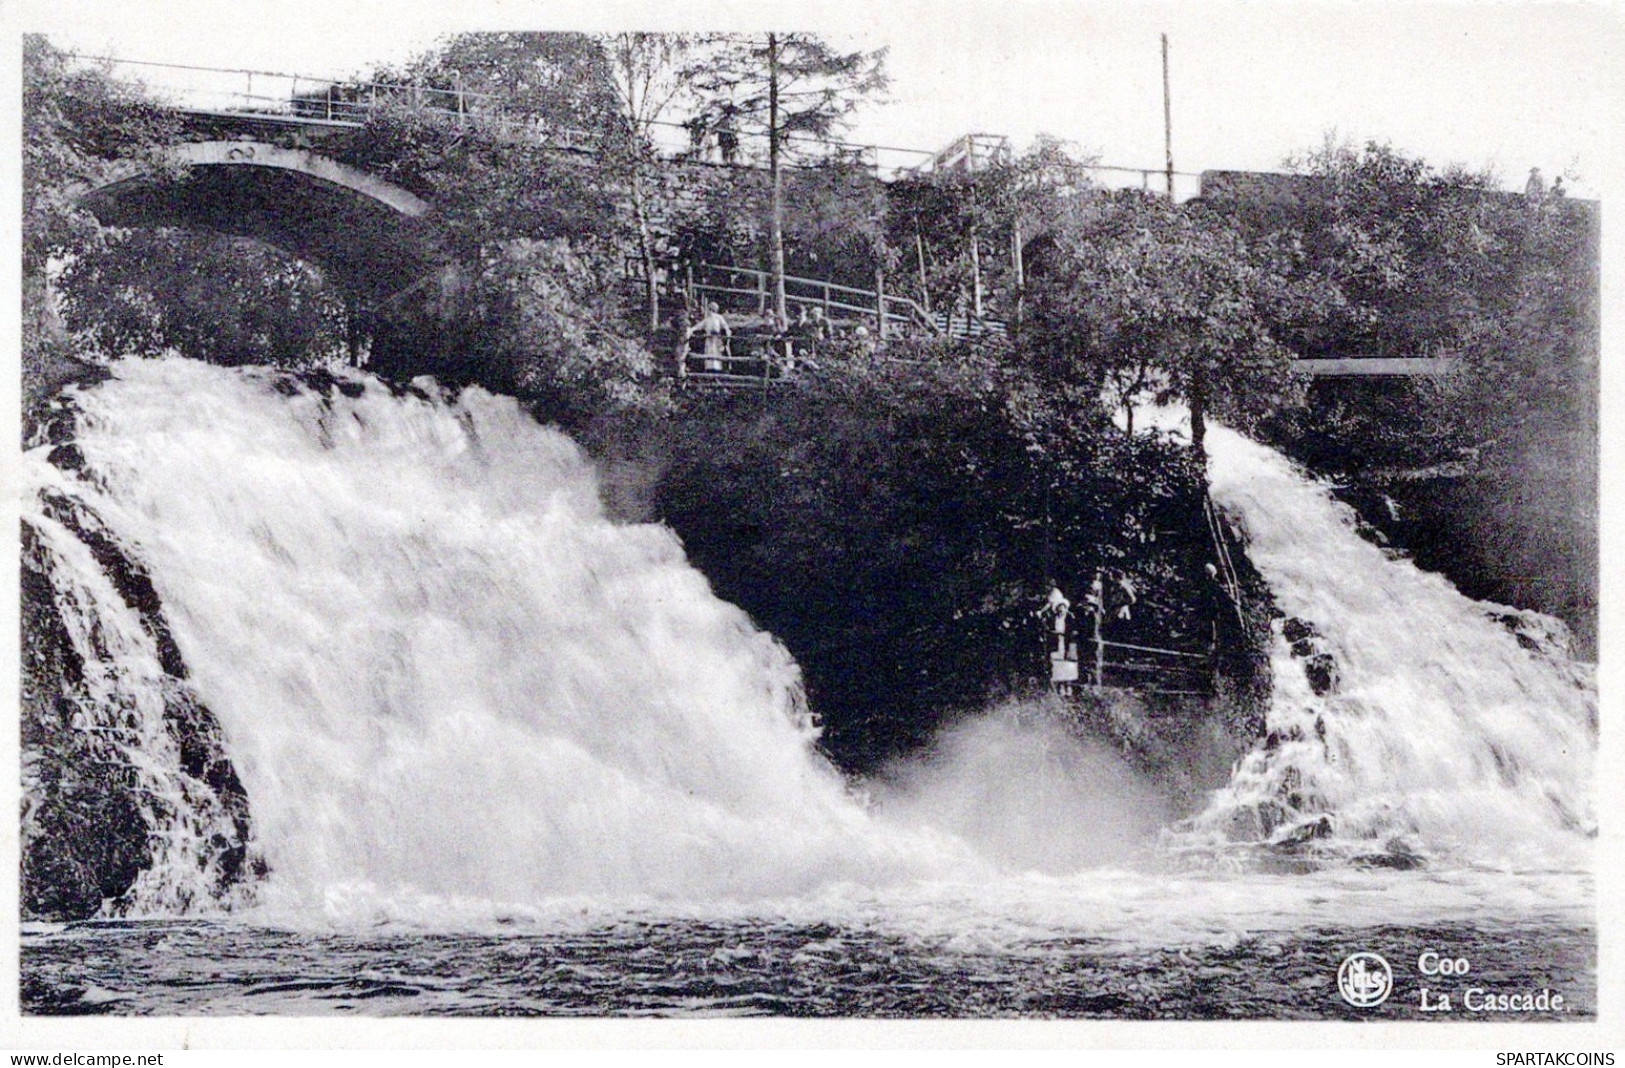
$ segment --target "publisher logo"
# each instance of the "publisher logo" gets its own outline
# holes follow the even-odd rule
[[[1351,955],[1344,960],[1338,971],[1338,988],[1343,999],[1351,1005],[1360,1008],[1372,1008],[1384,1002],[1392,992],[1393,982],[1392,973],[1388,962],[1379,954],[1368,952],[1359,952]]]

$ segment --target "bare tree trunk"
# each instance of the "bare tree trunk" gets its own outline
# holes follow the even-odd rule
[[[362,330],[361,321],[362,317],[361,298],[354,293],[346,292],[344,296],[346,355],[349,366],[359,368],[362,364]]]
[[[1191,420],[1191,441],[1193,449],[1199,459],[1205,460],[1205,423],[1206,389],[1205,380],[1198,371],[1193,377],[1190,384],[1188,402]]]
[[[631,196],[638,233],[639,246],[645,277],[648,334],[652,336],[658,331],[660,322],[660,304],[654,241],[649,221],[644,178],[640,162],[634,162],[631,189]]]
[[[785,259],[783,229],[783,201],[781,155],[779,59],[778,40],[776,33],[768,33],[769,99],[769,162],[771,182],[770,268],[773,281],[774,308],[778,327],[788,323],[785,278]]]
[[[875,272],[877,331],[877,340],[884,341],[887,336],[887,323],[884,261],[877,255],[877,261]]]
[[[928,316],[932,313],[931,302],[927,278],[923,239],[918,229],[916,229],[915,239],[922,308]]]
[[[1015,319],[1018,324],[1022,321],[1025,301],[1025,269],[1023,251],[1022,231],[1019,215],[1012,217],[1011,256],[1016,288],[1016,298]]]
[[[970,252],[973,287],[973,310],[975,318],[979,321],[983,316],[983,299],[982,280],[980,267],[979,242],[977,231],[973,224],[970,235]]]

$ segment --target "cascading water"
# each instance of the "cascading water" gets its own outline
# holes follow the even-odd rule
[[[471,388],[453,400],[428,383],[402,394],[355,372],[314,388],[287,374],[134,359],[115,365],[109,382],[72,392],[72,463],[41,446],[26,457],[33,503],[25,513],[90,686],[81,726],[139,770],[134,796],[156,844],[121,909],[162,914],[197,909],[241,872],[270,870],[248,887],[263,908],[295,915],[443,915],[458,902],[501,908],[568,899],[722,901],[952,881],[986,887],[1036,871],[1064,878],[1139,859],[1159,802],[1117,759],[1022,713],[951,730],[925,760],[897,767],[866,807],[816,751],[796,666],[783,648],[711,592],[665,527],[612,525],[602,514],[590,465],[564,434],[535,424],[514,401]],[[1176,856],[1258,854],[1257,846],[1402,866],[1419,858],[1566,867],[1590,828],[1591,689],[1528,616],[1476,603],[1359,537],[1351,513],[1273,452],[1216,427],[1209,438],[1214,498],[1246,530],[1250,554],[1288,619],[1277,635],[1269,735],[1204,811],[1169,835]],[[1065,897],[1099,911],[1137,898],[1145,887],[1068,885]],[[150,588],[133,596],[113,588],[134,567]]]
[[[877,882],[963,858],[920,835],[879,835],[836,772],[810,749],[816,733],[803,706],[798,669],[784,649],[737,609],[716,599],[666,528],[612,525],[602,514],[590,465],[564,434],[535,424],[513,401],[470,388],[453,402],[426,389],[403,398],[359,374],[319,392],[277,372],[239,372],[171,360],[117,364],[112,380],[75,397],[82,471],[71,475],[32,453],[29,470],[40,493],[79,501],[145,561],[196,687],[220,721],[254,816],[255,847],[271,871],[265,894],[332,909],[415,896],[517,903],[570,895],[746,896],[790,892],[840,878]],[[103,583],[94,561],[64,555],[58,565]],[[190,859],[159,855],[160,882]],[[162,911],[170,902],[150,897],[134,904]]]
[[[1207,437],[1213,500],[1242,527],[1249,558],[1264,577],[1285,620],[1277,623],[1272,654],[1274,685],[1265,741],[1244,760],[1205,812],[1174,836],[1179,845],[1201,849],[1265,842],[1295,850],[1400,866],[1427,857],[1498,865],[1572,863],[1582,856],[1594,827],[1590,788],[1597,713],[1591,680],[1570,658],[1561,624],[1538,615],[1472,601],[1445,582],[1359,536],[1354,512],[1276,453],[1220,426]]]
[[[43,714],[26,717],[23,774],[23,836],[31,845],[24,860],[27,907],[45,912],[96,910],[103,895],[127,906],[174,913],[208,905],[231,892],[247,861],[248,816],[240,785],[221,747],[216,723],[198,699],[140,566],[120,553],[93,513],[57,491],[35,495],[24,512],[24,597],[34,635],[35,677],[46,660],[56,668],[25,687],[24,700],[42,706]],[[75,878],[61,878],[63,868],[88,869]]]
[[[57,433],[25,457],[25,905],[37,916],[198,916],[229,906],[230,918],[25,929],[23,991],[29,1012],[771,1012],[865,1014],[1338,1015],[1335,966],[1350,942],[1404,955],[1422,930],[1507,984],[1559,987],[1584,1014],[1596,1000],[1587,841],[1594,698],[1538,617],[1475,603],[1359,538],[1351,513],[1277,455],[1216,427],[1209,435],[1215,500],[1240,526],[1281,611],[1268,735],[1203,812],[1163,836],[1172,849],[1146,863],[1164,816],[1159,789],[1056,715],[1056,702],[1016,702],[950,726],[930,749],[855,791],[816,753],[796,666],[783,648],[711,592],[668,529],[607,522],[586,459],[568,439],[478,388],[449,398],[427,383],[403,394],[350,371],[323,381],[159,359],[116,363],[108,381],[64,397]]]

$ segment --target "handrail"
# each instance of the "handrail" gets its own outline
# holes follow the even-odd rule
[[[828,300],[827,296],[805,296],[786,293],[787,302],[811,306],[836,307],[865,314],[874,314],[878,311],[877,304],[884,303],[884,313],[888,319],[912,321],[938,333],[942,332],[935,320],[913,299],[905,296],[868,290],[815,279],[786,274],[783,278],[787,286],[796,285],[814,288],[822,295],[837,292],[868,299],[866,307]],[[701,263],[696,265],[696,271],[725,272],[753,278],[761,287],[772,281],[772,273],[756,268]],[[695,280],[694,289],[757,296],[762,290],[740,290]],[[892,311],[891,305],[901,306],[907,314]]]
[[[1239,578],[1224,535],[1225,529],[1222,519],[1212,501],[1211,495],[1204,490],[1203,497],[1203,511],[1214,546],[1217,559],[1222,572],[1224,588],[1235,610],[1239,624],[1244,632],[1247,626],[1241,594]]]
[[[384,82],[368,82],[356,77],[198,65],[123,58],[116,56],[66,51],[69,58],[113,65],[157,68],[208,74],[241,75],[251,79],[255,77],[285,79],[296,84],[301,81],[333,87],[395,91],[413,90],[457,95],[466,101],[483,101],[497,98],[497,94],[463,89]],[[821,146],[866,157],[871,161],[869,165],[877,175],[889,169],[894,177],[900,174],[916,174],[941,152],[899,146],[839,141],[794,132],[786,140]],[[1146,183],[1167,173],[1166,167],[1133,167],[1096,163],[1079,163],[1080,170],[1137,174]],[[883,168],[879,165],[881,153],[913,156],[917,162]],[[672,129],[685,129],[685,124],[662,120],[649,125]],[[1174,171],[1178,178],[1200,178],[1200,172]],[[959,141],[999,136],[979,133],[964,135]],[[223,95],[240,98],[253,98],[252,90],[246,94],[222,91]],[[446,114],[475,118],[470,112],[446,110]],[[744,134],[754,140],[762,135]]]
[[[333,77],[239,68],[218,68],[187,64],[168,63],[68,52],[70,58],[110,64],[245,76],[245,90],[166,87],[173,91],[190,91],[246,104],[246,112],[223,112],[251,118],[272,113],[313,119],[310,109],[318,110],[327,121],[353,121],[359,126],[368,116],[391,106],[403,104],[415,113],[447,117],[496,129],[502,136],[515,137],[515,132],[541,143],[575,147],[592,144],[588,131],[566,127],[541,127],[528,120],[503,113],[500,95],[462,88],[418,83],[373,82],[351,77]],[[254,77],[277,79],[288,83],[286,96],[254,91]],[[437,98],[446,98],[444,105],[437,106]]]
[[[1140,664],[1111,661],[1102,661],[1103,668],[1109,670],[1135,671],[1145,673],[1163,674],[1176,673],[1203,673],[1206,669],[1202,666],[1162,665],[1152,664]]]
[[[498,94],[413,83],[371,82],[350,76],[320,75],[261,70],[249,68],[211,67],[197,65],[121,58],[116,56],[89,54],[69,51],[62,54],[69,58],[116,65],[139,66],[218,74],[238,74],[283,79],[295,82],[304,81],[333,88],[412,90],[457,94],[470,99],[495,99]]]
[[[1100,643],[1105,646],[1142,652],[1188,658],[1199,660],[1208,660],[1207,654],[1122,643],[1115,642],[1103,639]]]

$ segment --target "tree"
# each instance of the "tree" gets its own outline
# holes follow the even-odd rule
[[[372,81],[405,86],[400,103],[415,103],[425,90],[433,91],[438,111],[485,121],[489,128],[500,128],[505,119],[514,130],[523,129],[530,139],[592,149],[605,137],[615,134],[618,107],[610,67],[611,60],[599,40],[588,34],[564,32],[471,32],[456,34],[397,68],[379,68]]]
[[[623,135],[608,60],[597,39],[578,33],[464,33],[398,68],[375,71],[374,80],[404,86],[396,98],[370,113],[366,128],[337,149],[342,160],[376,172],[434,202],[441,220],[471,260],[479,260],[483,247],[511,240],[608,233],[614,226],[613,195],[602,173],[561,148],[595,151]],[[435,109],[417,107],[423,91],[444,93]]]
[[[170,351],[222,365],[268,364],[295,367],[328,360],[343,352],[347,325],[346,305],[314,266],[251,239],[180,230],[143,228],[115,233],[65,264],[59,280],[63,321],[80,349],[106,357],[161,354]]]
[[[1596,577],[1598,215],[1594,204],[1571,200],[1533,183],[1508,192],[1490,172],[1436,167],[1379,142],[1358,146],[1331,141],[1289,162],[1296,175],[1233,176],[1226,189],[1208,191],[1208,201],[1231,216],[1251,241],[1295,242],[1302,251],[1294,273],[1333,278],[1348,298],[1346,304],[1289,340],[1309,356],[1446,356],[1455,368],[1448,375],[1382,379],[1317,379],[1303,410],[1280,413],[1262,428],[1271,441],[1318,470],[1335,474],[1349,500],[1365,505],[1366,517],[1414,554],[1421,566],[1443,571],[1470,595],[1563,615],[1585,644],[1594,637]]]
[[[654,359],[646,349],[623,336],[609,270],[577,250],[570,242],[558,238],[549,241],[513,240],[489,251],[471,293],[478,311],[481,328],[472,377],[491,388],[541,402],[547,419],[569,424],[605,408],[638,399],[639,389],[654,373]]]
[[[787,270],[856,288],[880,288],[888,271],[888,249],[885,240],[886,189],[864,164],[843,156],[833,156],[786,175],[783,226]]]
[[[174,134],[175,121],[137,87],[112,78],[105,68],[81,65],[38,35],[23,37],[22,173],[23,183],[22,252],[23,327],[21,348],[24,396],[30,403],[76,372],[52,302],[50,276],[53,267],[100,247],[105,231],[76,198],[80,189],[106,181],[121,162],[134,160],[156,170],[172,170],[162,151]]]
[[[621,125],[616,136],[606,140],[599,164],[611,166],[624,175],[631,206],[644,278],[648,334],[653,335],[660,327],[659,266],[651,215],[655,175],[654,128],[687,87],[678,72],[694,44],[690,34],[630,32],[600,38],[600,45],[607,57]]]
[[[177,132],[176,120],[137,86],[113,78],[105,67],[78,64],[40,35],[25,35],[23,45],[23,262],[25,273],[43,273],[49,258],[71,254],[99,242],[103,229],[77,201],[78,190],[109,178],[117,165],[134,161],[154,169],[174,171],[162,152]]]
[[[1511,282],[1492,175],[1455,169],[1442,172],[1385,144],[1370,142],[1360,148],[1329,140],[1319,150],[1287,161],[1288,167],[1302,175],[1288,204],[1262,213],[1254,206],[1236,205],[1238,218],[1249,233],[1290,232],[1303,249],[1302,268],[1333,278],[1348,299],[1342,318],[1329,322],[1320,342],[1328,356],[1406,357],[1447,352],[1468,320],[1488,303],[1498,302]]]
[[[1227,191],[1215,199],[1252,241],[1290,241],[1302,249],[1293,273],[1330,279],[1348,298],[1335,312],[1291,339],[1307,356],[1452,357],[1459,370],[1450,377],[1413,379],[1345,398],[1346,389],[1318,388],[1312,424],[1296,437],[1300,448],[1320,442],[1346,466],[1423,467],[1483,454],[1491,443],[1513,452],[1551,428],[1575,424],[1563,411],[1594,391],[1595,216],[1567,198],[1502,192],[1490,173],[1434,168],[1385,144],[1352,145],[1331,141],[1288,163],[1301,173]],[[1504,404],[1507,395],[1520,396],[1520,405]]]
[[[986,312],[983,299],[991,299],[993,315],[1020,319],[1026,281],[1025,244],[1037,232],[1053,229],[1071,199],[1095,188],[1089,174],[1090,161],[1056,138],[1041,134],[1028,151],[1013,159],[1006,153],[983,167],[917,173],[890,183],[887,239],[892,248],[912,249],[917,297],[926,308],[952,308],[964,293],[969,295],[969,311]]]
[[[1113,393],[1132,419],[1132,406],[1144,399],[1186,401],[1191,411],[1193,449],[1203,451],[1206,413],[1215,404],[1243,424],[1299,392],[1281,336],[1293,324],[1321,313],[1321,306],[1339,300],[1334,288],[1296,284],[1288,276],[1291,249],[1277,245],[1249,246],[1226,218],[1198,204],[1180,206],[1142,192],[1130,190],[1074,199],[1056,231],[1056,255],[1033,287],[1033,317],[1021,335],[1020,348],[1042,376],[1053,381],[1082,381],[1097,393]]]
[[[781,323],[786,321],[783,170],[786,159],[804,154],[809,145],[838,131],[864,99],[889,84],[884,70],[885,50],[840,52],[815,35],[770,33],[759,35],[725,35],[709,38],[699,58],[685,69],[685,78],[701,101],[702,120],[712,126],[765,136],[770,180],[769,251],[775,313]]]

